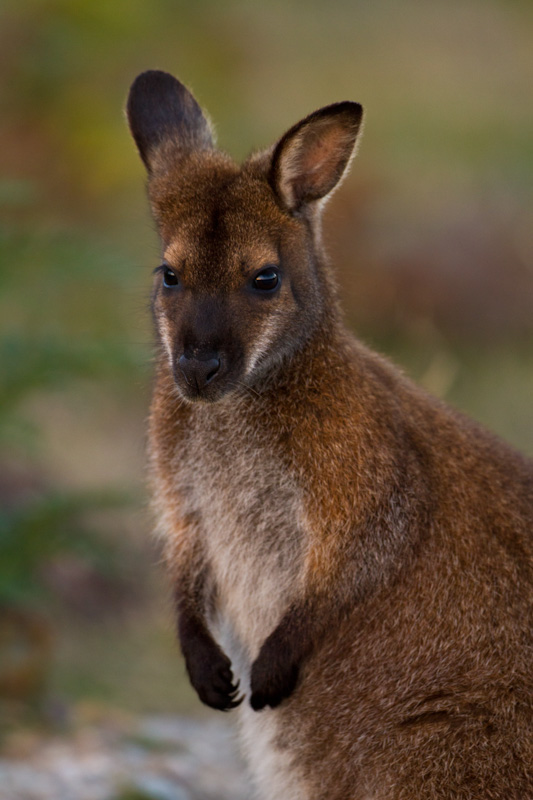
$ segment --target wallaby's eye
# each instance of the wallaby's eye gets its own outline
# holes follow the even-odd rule
[[[272,291],[278,287],[280,283],[280,274],[277,268],[269,266],[263,269],[258,273],[256,275],[253,280],[253,287],[258,290],[263,291]]]
[[[163,280],[164,286],[168,288],[175,287],[179,285],[179,280],[177,275],[169,268],[165,266],[163,269]]]

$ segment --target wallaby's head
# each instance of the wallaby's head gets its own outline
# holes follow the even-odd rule
[[[157,330],[180,394],[187,400],[215,401],[254,382],[307,342],[320,323],[332,310],[331,286],[320,258],[318,229],[320,206],[342,178],[352,156],[363,113],[358,103],[342,102],[320,109],[291,128],[270,150],[252,156],[240,167],[215,147],[211,127],[191,93],[171,75],[156,70],[140,74],[131,87],[126,109],[131,131],[148,172],[149,197],[162,242],[162,263],[156,270],[153,307]]]

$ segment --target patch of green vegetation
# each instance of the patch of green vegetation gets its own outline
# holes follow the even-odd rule
[[[62,610],[56,620],[59,638],[50,685],[51,693],[65,698],[74,703],[85,699],[97,703],[108,703],[113,706],[137,712],[178,713],[202,713],[203,709],[189,683],[173,630],[171,615],[164,612],[164,591],[154,587],[140,608],[134,609],[128,616],[115,618],[102,623],[80,621],[73,627],[71,617]],[[160,576],[152,574],[153,582],[161,583]]]
[[[154,795],[136,787],[125,787],[116,794],[113,800],[160,800],[160,798]]]

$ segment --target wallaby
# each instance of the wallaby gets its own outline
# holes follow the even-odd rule
[[[362,108],[355,102],[340,102],[318,110],[290,129],[271,149],[252,155],[240,166],[215,147],[211,125],[190,92],[167,72],[147,71],[133,82],[127,105],[130,128],[148,173],[149,198],[162,242],[162,264],[156,268],[152,300],[158,347],[155,387],[148,428],[154,503],[175,594],[179,638],[190,679],[202,702],[218,710],[238,709],[244,746],[261,799],[272,800],[522,800],[533,797],[533,463],[470,420],[430,396],[354,338],[342,324],[335,283],[323,251],[320,223],[322,206],[347,171],[361,126]]]

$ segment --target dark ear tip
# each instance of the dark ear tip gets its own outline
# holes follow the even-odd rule
[[[333,121],[336,119],[343,122],[347,127],[352,128],[356,137],[362,122],[363,114],[363,108],[359,103],[352,101],[341,101],[323,107],[312,113],[290,129],[280,142],[290,138],[295,131],[303,126],[313,124],[320,120]]]
[[[176,78],[169,73],[159,70],[147,70],[137,75],[130,88],[130,92],[133,90],[151,88],[157,85],[162,86],[172,86],[179,83]]]
[[[132,83],[127,100],[126,111],[130,129],[142,159],[150,172],[154,165],[153,153],[162,142],[169,141],[176,157],[196,149],[207,149],[213,146],[211,130],[198,104],[189,90],[178,80],[168,73],[160,70],[148,70],[138,75]]]
[[[131,84],[128,96],[127,105],[127,111],[129,115],[135,104],[139,102],[143,102],[146,98],[156,93],[160,95],[170,92],[174,92],[178,89],[182,88],[182,84],[169,73],[159,70],[148,70],[139,74]]]
[[[325,108],[324,111],[328,111],[332,115],[338,114],[347,117],[355,127],[359,127],[363,117],[363,108],[361,104],[353,101],[341,101]]]

